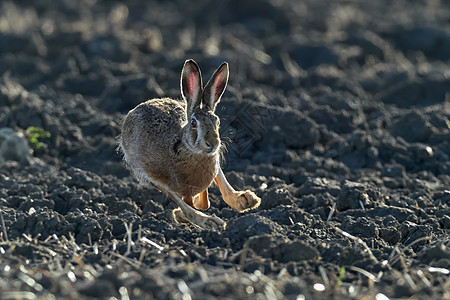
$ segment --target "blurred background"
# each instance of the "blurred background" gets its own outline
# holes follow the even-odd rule
[[[358,130],[386,130],[394,137],[400,137],[407,142],[440,144],[441,150],[450,154],[448,143],[441,143],[448,132],[448,105],[450,94],[450,4],[446,1],[286,1],[282,0],[248,1],[105,1],[96,0],[62,1],[39,0],[35,1],[2,1],[0,5],[0,126],[26,130],[31,127],[43,128],[52,135],[43,139],[47,146],[35,149],[35,154],[54,164],[68,164],[102,174],[126,175],[119,164],[120,158],[114,150],[122,116],[139,103],[149,98],[165,96],[180,98],[179,76],[183,62],[189,57],[199,62],[205,81],[222,61],[229,61],[231,72],[229,86],[217,113],[222,119],[222,136],[229,149],[229,162],[244,170],[251,159],[255,163],[275,162],[290,149],[314,151],[343,161],[350,168],[373,167],[376,163],[362,157],[358,162],[344,156],[335,145],[342,141],[336,135],[351,134]],[[434,108],[424,114],[421,109],[436,104],[445,104],[446,110]],[[395,109],[408,109],[397,114]],[[357,144],[364,142],[356,135]]]

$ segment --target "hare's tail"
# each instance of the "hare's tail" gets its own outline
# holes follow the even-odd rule
[[[115,150],[117,154],[121,154],[123,155],[124,153],[122,143],[122,134],[119,134],[119,135],[115,137],[115,140],[117,144],[117,146]]]

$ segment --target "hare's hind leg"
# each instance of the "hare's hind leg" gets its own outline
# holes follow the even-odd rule
[[[174,220],[178,223],[190,223],[200,227],[204,229],[214,229],[218,227],[225,227],[226,225],[225,221],[215,216],[210,216],[196,210],[184,201],[179,195],[174,192],[170,191],[168,187],[156,181],[151,178],[141,169],[134,169],[136,176],[141,184],[148,185],[156,188],[162,192],[170,197],[179,207],[173,211]],[[186,201],[192,203],[192,196],[187,197],[183,197]]]
[[[218,186],[225,202],[230,206],[241,212],[251,209],[257,208],[260,204],[261,200],[254,192],[248,190],[244,191],[235,191],[231,185],[228,182],[220,167],[218,174],[214,180]]]
[[[211,216],[203,213],[196,210],[190,206],[177,194],[171,191],[167,191],[166,194],[180,207],[173,211],[173,215],[175,220],[179,223],[190,223],[200,227],[204,229],[215,229],[219,227],[225,227],[226,223],[221,219],[215,216]]]
[[[206,189],[206,190],[199,194],[194,197],[193,204],[196,209],[206,210],[207,209],[210,207],[210,203],[208,197],[208,189]]]
[[[208,209],[210,205],[208,197],[208,193],[207,189],[201,193],[196,195],[195,197],[189,196],[184,196],[182,197],[183,201],[193,208],[198,209],[204,210]]]

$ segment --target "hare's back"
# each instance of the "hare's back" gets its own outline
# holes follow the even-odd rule
[[[184,103],[167,98],[161,99],[154,99],[141,103],[128,113],[124,120],[122,128],[121,141],[122,147],[125,152],[141,152],[146,150],[159,151],[166,151],[177,138],[180,133],[182,127],[186,120]]]
[[[136,114],[143,121],[142,123],[146,128],[150,129],[154,132],[178,132],[183,124],[186,120],[184,103],[168,98],[164,98],[162,99],[152,99],[140,104],[134,109]]]

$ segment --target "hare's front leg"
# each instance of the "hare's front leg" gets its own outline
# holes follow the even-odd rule
[[[228,182],[220,167],[218,174],[214,180],[218,186],[222,195],[224,201],[230,206],[241,212],[251,209],[257,208],[260,204],[261,200],[254,192],[248,190],[244,191],[235,191],[231,185]]]
[[[204,229],[215,229],[219,227],[225,227],[226,223],[221,219],[215,216],[211,216],[198,211],[193,208],[188,204],[177,194],[168,190],[167,195],[180,207],[173,211],[174,220],[178,223],[190,223],[200,227]]]

